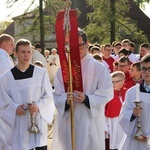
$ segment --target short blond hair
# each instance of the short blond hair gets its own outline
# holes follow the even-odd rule
[[[14,39],[11,35],[7,34],[1,34],[0,37],[0,44],[3,42],[13,40],[14,42]]]
[[[116,71],[114,72],[113,72],[110,74],[112,78],[117,77],[119,77],[123,80],[125,80],[125,76],[124,72],[120,71]]]
[[[50,51],[48,50],[44,50],[44,53],[50,53]]]
[[[57,49],[55,48],[54,48],[50,51],[53,52],[51,51],[56,51],[57,53]]]

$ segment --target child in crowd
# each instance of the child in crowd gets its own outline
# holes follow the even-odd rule
[[[137,83],[141,83],[142,82],[141,71],[140,66],[140,62],[137,62],[133,63],[130,67],[129,74],[132,79],[133,80],[131,80],[127,82],[126,82],[124,86],[128,89],[133,86]]]
[[[118,71],[120,71],[118,61],[114,61],[113,66],[113,72]]]
[[[124,49],[122,49],[118,52],[119,58],[123,56],[128,56],[129,54],[128,50]]]
[[[99,60],[97,61],[102,62],[103,59],[102,56],[97,53],[93,55],[92,55],[94,59]]]
[[[147,54],[142,58],[140,63],[141,65],[141,72],[143,81],[142,82],[139,86],[137,85],[131,88],[126,92],[126,96],[125,101],[123,105],[122,110],[120,116],[120,124],[122,128],[126,135],[122,141],[119,148],[117,149],[122,150],[149,150],[150,148],[150,138],[149,140],[150,134],[150,117],[149,113],[150,107],[150,89],[149,91],[150,85],[150,54]],[[140,116],[141,131],[144,133],[140,136],[139,140],[135,139],[134,136],[136,134],[137,128],[137,121],[136,117],[139,116]],[[141,107],[136,107],[134,103],[132,102],[136,100],[137,101],[142,101]]]
[[[97,53],[93,55],[92,55],[94,59],[95,59],[104,64],[110,73],[109,65],[103,60],[103,59],[102,55],[101,55]]]
[[[120,71],[123,71],[125,75],[125,83],[131,80],[132,80],[132,79],[129,74],[130,67],[131,63],[128,57],[126,56],[122,56],[120,59],[119,57],[118,64]]]
[[[125,94],[127,89],[123,87],[125,80],[125,76],[123,72],[121,71],[116,71],[112,73],[111,74],[112,80],[114,91],[114,98],[106,104],[105,108],[105,112],[107,127],[106,131],[109,135],[110,142],[109,145],[110,145],[109,149],[114,150],[118,149],[118,147],[123,135],[123,131],[120,126],[119,123],[119,119],[120,111],[122,106],[123,100],[124,102]]]
[[[44,64],[40,61],[36,61],[35,60],[34,65],[44,68]]]

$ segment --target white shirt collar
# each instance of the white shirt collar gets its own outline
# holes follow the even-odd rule
[[[150,90],[150,85],[147,85],[144,81],[144,87],[147,92],[149,92]]]

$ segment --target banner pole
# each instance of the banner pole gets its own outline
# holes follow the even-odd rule
[[[72,69],[71,61],[70,48],[70,43],[69,45],[70,39],[70,29],[71,31],[70,25],[69,14],[71,3],[71,2],[72,1],[68,0],[68,8],[66,8],[66,12],[68,13],[66,13],[68,21],[66,19],[65,30],[65,37],[66,47],[66,51],[68,55],[68,62],[69,78],[69,82],[68,91],[71,97],[70,101],[69,99],[70,107],[70,117],[71,133],[71,140],[72,150],[75,150],[75,128],[74,113],[74,108],[73,93],[73,84]]]
[[[78,29],[78,25],[77,18],[80,14],[78,9],[71,9],[71,1],[69,0],[65,0],[67,1],[67,5],[65,10],[60,11],[57,15],[56,22],[56,35],[57,45],[59,53],[61,65],[61,69],[64,85],[65,91],[68,95],[67,100],[67,104],[71,105],[70,106],[70,118],[71,146],[72,150],[76,150],[75,131],[74,109],[73,92],[74,90],[83,91],[82,77],[81,68],[81,62],[79,52],[79,48]],[[67,52],[67,57],[66,55]]]

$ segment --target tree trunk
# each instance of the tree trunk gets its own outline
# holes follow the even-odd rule
[[[44,29],[43,16],[43,5],[42,0],[39,0],[39,7],[40,21],[40,43],[42,51],[42,54],[44,54]]]
[[[115,41],[115,6],[116,0],[112,0],[110,1],[111,3],[111,10],[112,14],[111,12],[112,16],[112,19],[110,25],[111,23],[111,34],[110,43],[113,44],[111,43]]]

